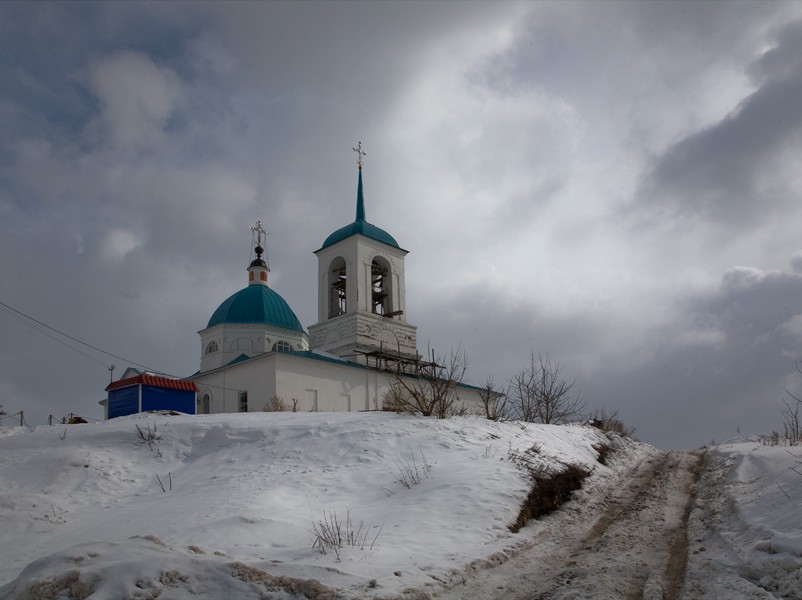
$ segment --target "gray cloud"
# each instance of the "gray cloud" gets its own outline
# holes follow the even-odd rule
[[[610,3],[224,3],[189,4],[0,3],[0,126],[0,268],[4,278],[1,300],[121,357],[180,375],[196,371],[200,354],[197,333],[219,302],[244,285],[250,238],[247,226],[261,218],[267,225],[272,284],[308,327],[316,318],[315,251],[329,233],[353,219],[356,177],[350,146],[361,138],[368,150],[365,184],[369,220],[391,232],[411,253],[407,261],[408,318],[419,327],[419,341],[444,351],[460,340],[471,358],[474,382],[491,373],[503,384],[534,349],[562,361],[594,404],[620,408],[646,439],[666,446],[695,445],[742,428],[770,429],[776,395],[793,382],[794,344],[802,327],[790,298],[798,297],[797,180],[800,10],[795,3]],[[0,401],[10,410],[23,406],[33,424],[73,411],[97,417],[110,363],[124,362],[80,347],[89,359],[3,312],[0,335],[6,341],[0,377]],[[791,255],[793,273],[771,271],[786,266]],[[648,219],[669,214],[669,224]]]
[[[777,37],[777,46],[765,54],[748,68],[758,88],[740,103],[734,111],[719,122],[690,135],[669,147],[654,163],[639,193],[641,201],[652,207],[662,216],[667,218],[700,219],[727,227],[746,228],[770,218],[773,211],[794,200],[796,193],[793,174],[784,168],[788,154],[798,148],[802,129],[802,63],[798,60],[802,28],[802,21],[796,21],[785,28]]]
[[[678,306],[681,319],[650,333],[642,350],[648,359],[635,370],[619,364],[600,380],[598,392],[612,404],[618,403],[624,413],[633,416],[640,424],[641,435],[661,445],[678,447],[691,445],[694,438],[699,439],[699,423],[705,423],[708,439],[726,439],[739,433],[756,434],[780,427],[780,409],[784,383],[791,389],[802,386],[802,378],[796,378],[795,363],[799,359],[800,321],[802,310],[794,299],[802,292],[802,278],[798,273],[766,272],[746,267],[736,267],[725,272],[718,287],[709,293],[688,295]]]

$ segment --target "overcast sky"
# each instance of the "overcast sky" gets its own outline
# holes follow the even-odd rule
[[[802,375],[794,370],[802,351],[802,2],[453,2],[0,3],[0,301],[94,346],[167,373],[188,376],[200,367],[199,331],[222,300],[245,285],[252,224],[260,218],[267,226],[272,287],[288,301],[306,328],[316,320],[316,260],[313,253],[331,232],[353,220],[357,177],[353,146],[361,139],[368,154],[364,174],[367,220],[391,233],[409,253],[407,260],[407,319],[418,327],[419,348],[446,351],[460,343],[470,356],[470,381],[480,384],[490,373],[501,386],[536,352],[561,363],[592,405],[617,410],[642,439],[663,448],[696,447],[711,440],[781,428],[783,388],[802,393]],[[6,309],[0,309],[0,401],[9,414],[23,409],[31,426],[73,412],[99,419],[111,363],[117,378],[128,363],[71,342],[79,354]]]

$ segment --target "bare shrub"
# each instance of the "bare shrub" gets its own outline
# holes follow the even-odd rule
[[[421,448],[419,447],[421,458],[421,464],[418,466],[414,451],[412,453],[411,461],[403,457],[396,458],[395,462],[399,475],[398,483],[409,489],[414,485],[420,484],[424,478],[428,478],[428,475],[432,468],[431,464],[427,460]]]
[[[774,429],[769,435],[761,435],[760,438],[762,445],[767,446],[778,446],[780,443],[780,433]]]
[[[323,554],[333,550],[338,561],[340,560],[340,550],[345,546],[351,546],[363,550],[367,547],[372,550],[383,528],[379,528],[379,530],[368,543],[371,526],[365,526],[362,520],[358,525],[353,521],[349,509],[346,509],[346,519],[340,519],[334,511],[324,512],[323,519],[313,523],[312,533],[314,537],[312,547],[317,549]]]
[[[619,416],[617,410],[610,410],[603,408],[595,408],[588,417],[591,424],[596,427],[607,433],[614,433],[623,437],[632,438],[636,428],[626,425]]]
[[[514,464],[520,469],[532,476],[542,474],[546,469],[545,464],[539,456],[542,448],[537,444],[535,444],[523,452],[514,451],[511,447],[508,451],[508,460]]]
[[[460,401],[457,390],[464,377],[468,367],[467,354],[459,348],[451,351],[450,357],[436,356],[432,352],[432,360],[427,362],[418,362],[411,365],[405,370],[388,370],[391,390],[385,395],[390,403],[388,410],[445,418],[460,412]]]
[[[265,404],[263,410],[265,412],[280,412],[287,411],[288,407],[283,398],[277,395],[273,395]]]
[[[140,440],[148,444],[149,448],[152,450],[159,445],[157,444],[161,439],[162,435],[157,433],[157,427],[155,423],[153,425],[152,430],[149,422],[147,425],[147,431],[144,431],[137,423],[136,426]]]
[[[579,417],[586,406],[584,398],[575,391],[576,380],[565,380],[562,365],[553,361],[547,356],[535,355],[533,351],[530,355],[529,364],[516,373],[510,382],[507,395],[511,417],[528,422],[551,424],[560,424],[569,422]]]
[[[382,401],[382,411],[401,413],[407,412],[408,406],[408,401],[403,389],[399,386],[391,384],[391,387],[383,394]]]
[[[479,396],[486,418],[491,420],[498,421],[503,417],[505,410],[505,401],[506,397],[501,391],[496,388],[492,375],[489,375],[486,379],[479,392]]]

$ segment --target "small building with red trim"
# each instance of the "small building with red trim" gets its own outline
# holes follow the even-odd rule
[[[196,400],[198,389],[194,382],[152,374],[128,368],[120,380],[112,382],[105,388],[108,395],[104,405],[106,419],[155,410],[170,410],[191,414],[196,414]]]

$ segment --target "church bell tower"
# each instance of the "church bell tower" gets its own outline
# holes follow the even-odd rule
[[[355,221],[331,234],[315,253],[318,259],[318,323],[309,327],[310,347],[331,353],[351,361],[365,364],[370,356],[391,355],[406,359],[417,358],[416,327],[406,321],[404,260],[407,253],[390,234],[366,221],[362,177],[364,152],[360,141],[354,149],[357,155],[358,179]]]

